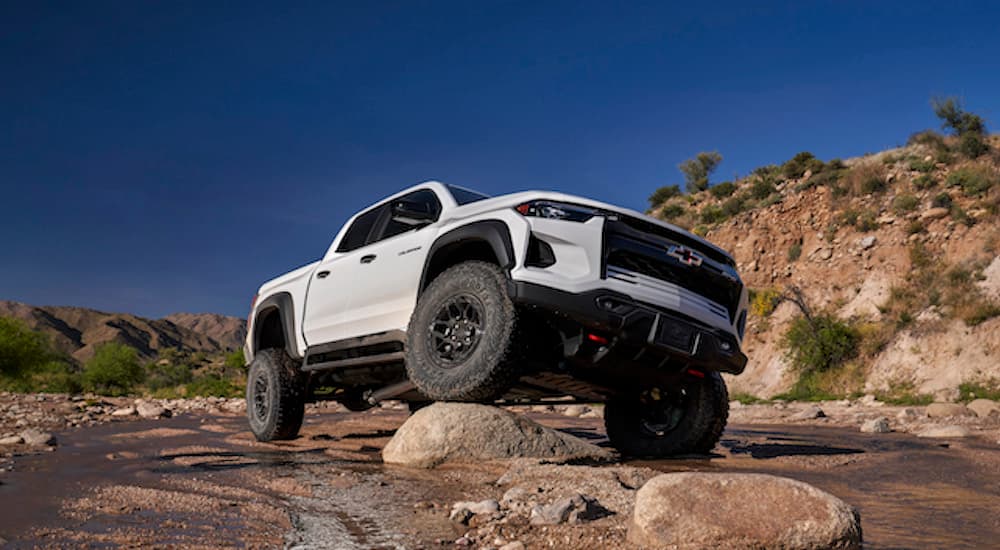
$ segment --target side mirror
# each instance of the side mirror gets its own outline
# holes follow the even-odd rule
[[[397,221],[404,224],[413,226],[431,223],[435,221],[437,216],[436,214],[427,203],[402,200],[392,202],[392,218]]]

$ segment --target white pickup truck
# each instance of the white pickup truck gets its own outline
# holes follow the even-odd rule
[[[259,440],[295,438],[303,420],[305,401],[334,399],[357,411],[387,399],[401,399],[416,407],[433,400],[521,403],[550,402],[554,398],[606,403],[605,422],[610,442],[628,456],[655,456],[708,451],[718,442],[728,415],[728,398],[720,372],[741,373],[747,360],[741,349],[748,297],[730,254],[697,236],[644,214],[587,199],[553,192],[531,191],[491,198],[471,190],[428,181],[386,198],[349,219],[321,259],[261,285],[250,310],[245,353],[250,365],[247,390],[249,424]]]

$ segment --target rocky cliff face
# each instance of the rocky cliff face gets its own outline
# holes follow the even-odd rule
[[[734,254],[746,284],[757,292],[800,287],[814,310],[831,312],[857,326],[865,337],[865,346],[856,362],[862,366],[864,392],[902,387],[947,398],[961,382],[1000,379],[1000,363],[994,359],[1000,348],[1000,257],[998,205],[1000,201],[1000,158],[994,137],[992,153],[974,160],[945,156],[929,145],[914,145],[839,163],[838,168],[786,178],[779,173],[752,176],[737,182],[735,193],[719,198],[708,192],[674,199],[656,212],[692,227]],[[782,335],[799,312],[796,306],[786,301],[765,315],[751,315],[745,346],[751,359],[746,374],[728,379],[732,391],[768,397],[787,390],[795,379],[781,344]]]
[[[102,312],[85,308],[49,306],[39,307],[11,301],[0,301],[0,316],[13,317],[23,320],[32,328],[47,334],[55,348],[79,361],[84,361],[93,355],[95,348],[101,344],[114,341],[134,347],[144,357],[153,357],[163,348],[177,348],[184,351],[216,353],[239,348],[246,323],[239,319],[212,314],[176,314],[163,319],[151,320],[129,314]]]

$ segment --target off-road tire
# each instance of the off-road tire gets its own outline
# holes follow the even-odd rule
[[[714,448],[723,433],[728,417],[728,393],[722,377],[717,373],[706,373],[704,378],[691,377],[683,384],[687,395],[680,408],[682,415],[677,425],[664,434],[655,434],[644,425],[649,415],[649,405],[643,405],[637,396],[625,396],[609,401],[605,409],[605,426],[610,442],[624,455],[636,457],[663,457],[688,454],[707,454]]]
[[[517,314],[516,309],[508,294],[506,277],[497,265],[479,261],[469,261],[451,267],[434,279],[420,297],[409,322],[405,362],[408,376],[423,395],[434,401],[466,401],[477,402],[494,400],[507,391],[517,377]],[[475,345],[465,358],[448,364],[435,347],[432,326],[450,302],[464,297],[477,302],[481,309],[481,328]]]
[[[249,368],[246,393],[247,415],[251,431],[259,441],[288,440],[296,437],[303,423],[306,384],[294,360],[282,349],[265,349],[257,353]]]

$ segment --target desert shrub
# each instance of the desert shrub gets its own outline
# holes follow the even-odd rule
[[[975,224],[976,220],[963,209],[956,204],[950,207],[950,215],[952,220],[963,224],[970,228]]]
[[[906,143],[909,145],[920,144],[931,148],[935,150],[947,150],[947,147],[944,136],[936,131],[928,129],[923,131],[917,132],[911,135]]]
[[[768,288],[752,292],[750,298],[750,304],[749,308],[752,315],[763,318],[770,316],[781,302],[783,297],[780,291]]]
[[[942,122],[942,127],[951,130],[959,139],[958,151],[969,158],[977,158],[989,151],[989,145],[984,141],[987,134],[984,120],[978,115],[964,110],[958,98],[951,97],[949,98],[935,98],[931,101],[934,112]]]
[[[677,218],[685,214],[685,208],[680,204],[673,203],[664,206],[660,212],[661,216],[665,219],[670,220]]]
[[[764,199],[776,192],[776,185],[769,179],[762,179],[757,179],[752,183],[750,191],[752,197],[757,200]]]
[[[823,172],[828,172],[832,171],[843,170],[847,168],[846,164],[839,158],[835,158],[826,163],[823,169]]]
[[[875,194],[884,191],[887,185],[885,178],[876,174],[869,174],[860,180],[860,185],[859,189],[862,194]]]
[[[886,175],[886,170],[884,166],[870,162],[857,165],[845,173],[843,185],[848,193],[855,196],[862,195],[875,194],[883,191],[887,188]]]
[[[904,406],[924,406],[934,402],[934,395],[917,393],[912,382],[890,383],[888,390],[875,393],[878,400],[891,405]]]
[[[928,174],[922,174],[913,180],[913,186],[918,190],[926,190],[934,187],[938,184],[934,177]]]
[[[905,232],[909,235],[913,235],[927,231],[924,225],[920,220],[910,220],[905,227]]]
[[[243,391],[243,387],[234,380],[215,374],[210,374],[197,377],[191,383],[187,384],[185,395],[190,396],[219,397],[238,397],[242,395]]]
[[[0,375],[14,378],[19,377],[52,359],[53,354],[45,335],[30,329],[27,324],[19,319],[0,317]]]
[[[709,176],[723,160],[721,155],[716,151],[709,152],[700,152],[693,158],[684,161],[678,167],[685,177],[685,181],[688,192],[692,193],[706,190],[709,186]]]
[[[959,139],[958,151],[962,154],[971,159],[975,159],[989,152],[990,148],[981,135],[972,134],[964,134]]]
[[[787,161],[781,167],[781,172],[783,176],[790,179],[799,178],[803,176],[807,170],[815,174],[822,170],[824,166],[823,162],[815,157],[811,152],[804,151],[797,154]]]
[[[958,402],[967,403],[977,399],[988,399],[996,401],[1000,401],[1000,382],[996,378],[982,381],[967,381],[960,384],[958,388],[959,392]]]
[[[814,187],[825,186],[833,186],[840,181],[843,176],[844,169],[836,169],[834,170],[826,170],[812,176],[807,180],[797,185],[795,189],[800,192]]]
[[[856,226],[860,213],[857,209],[847,209],[840,213],[840,221],[844,224],[850,226]]]
[[[961,313],[961,317],[967,326],[975,326],[995,317],[1000,316],[1000,306],[989,301],[983,301],[966,306]]]
[[[700,211],[700,218],[702,223],[711,225],[712,224],[720,223],[726,219],[726,215],[721,207],[713,205],[707,205]]]
[[[945,193],[940,193],[934,197],[931,202],[932,207],[939,208],[951,208],[953,204],[953,199],[949,194]]]
[[[983,195],[996,185],[998,180],[997,175],[988,168],[984,166],[971,166],[957,169],[948,175],[946,182],[948,186],[955,186],[960,187],[965,195],[971,197]]]
[[[651,208],[655,208],[668,200],[682,194],[678,185],[666,185],[668,186],[663,186],[655,190],[648,199]]]
[[[117,396],[129,394],[135,386],[143,381],[144,373],[139,361],[137,352],[134,348],[114,342],[100,346],[93,357],[85,364],[83,372],[84,387],[89,391],[103,395]]]
[[[862,232],[869,232],[878,228],[878,224],[876,214],[870,210],[861,210],[854,225],[855,228]]]
[[[917,158],[910,161],[909,166],[910,169],[915,171],[924,173],[928,173],[932,172],[935,168],[935,163],[931,160],[925,160]]]
[[[224,365],[227,369],[245,369],[247,366],[243,350],[239,349],[225,354]]]
[[[794,262],[798,260],[801,256],[802,250],[802,244],[798,242],[791,245],[788,251],[787,257],[790,262]]]
[[[736,191],[737,187],[732,181],[724,181],[709,188],[709,191],[713,197],[720,199],[731,196]]]
[[[858,351],[859,334],[856,328],[831,314],[819,314],[811,316],[801,315],[792,322],[784,336],[783,344],[786,349],[790,363],[799,373],[810,373],[827,371],[842,366],[857,355]]]
[[[739,392],[735,392],[730,394],[730,401],[737,401],[744,405],[751,405],[761,403],[766,403],[767,401],[758,397],[748,393]]]
[[[909,194],[900,194],[894,198],[892,204],[893,210],[897,213],[904,213],[911,212],[919,206],[920,201],[916,196]]]
[[[720,208],[724,218],[732,217],[744,211],[746,207],[746,201],[744,197],[740,196],[735,196],[728,199],[722,203]]]
[[[153,391],[180,386],[191,382],[194,378],[191,366],[186,364],[171,364],[164,362],[163,364],[159,363],[154,363],[147,368],[145,379],[146,383],[146,387]]]

